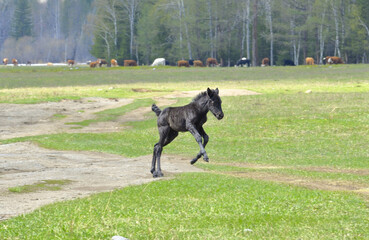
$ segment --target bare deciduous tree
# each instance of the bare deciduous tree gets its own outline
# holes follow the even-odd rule
[[[253,11],[253,19],[252,36],[253,40],[252,43],[252,64],[253,66],[257,66],[258,64],[258,43],[257,45],[258,37],[258,28],[257,30],[258,22],[258,5],[259,1],[258,0],[254,0]]]
[[[340,48],[339,33],[339,24],[338,13],[337,7],[335,1],[331,0],[330,3],[331,3],[332,11],[334,19],[335,27],[335,46],[334,55],[340,57],[341,57],[341,52],[339,46]]]
[[[210,47],[210,57],[213,58],[214,58],[214,50],[215,52],[214,45],[213,27],[213,26],[212,5],[212,4],[211,0],[207,0],[207,7],[209,19],[209,29]]]
[[[120,0],[122,3],[127,13],[128,17],[130,33],[130,48],[129,50],[131,59],[133,56],[133,50],[134,46],[135,32],[134,33],[135,28],[135,24],[139,6],[140,4],[140,0]]]
[[[110,57],[111,50],[109,41],[112,40],[114,46],[114,50],[118,49],[118,26],[119,16],[118,18],[119,13],[117,11],[118,4],[118,0],[110,0],[108,1],[104,0],[100,0],[98,1],[97,2],[97,7],[103,12],[102,14],[97,16],[96,23],[100,31],[102,32],[98,34],[104,39],[104,40],[106,44],[109,55],[108,53],[109,59]],[[117,52],[115,51],[115,59],[117,56]],[[112,24],[112,28],[107,24]]]
[[[244,57],[245,51],[245,43],[246,45],[246,56],[249,60],[250,58],[250,0],[244,0],[239,3],[240,5],[240,17],[242,24],[242,31],[241,48],[240,57]]]
[[[318,28],[318,32],[319,48],[319,63],[322,64],[323,62],[324,47],[325,43],[323,28],[325,23],[326,12],[326,8],[327,2],[329,0],[325,0],[323,3],[323,8],[320,15],[320,24]]]
[[[270,0],[265,0],[264,3],[265,8],[266,16],[267,23],[269,27],[270,41],[270,65],[273,66],[274,58],[274,36],[273,27],[272,10],[272,1]]]

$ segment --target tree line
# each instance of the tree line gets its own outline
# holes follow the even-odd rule
[[[282,65],[285,59],[292,60],[296,65],[303,64],[306,57],[313,57],[316,63],[322,63],[324,56],[339,56],[347,63],[369,63],[368,55],[369,25],[369,6],[365,0],[185,0],[15,0],[0,0],[0,52],[1,56],[25,55],[35,61],[64,61],[69,58],[84,61],[93,58],[117,59],[121,64],[124,59],[134,59],[140,64],[149,64],[156,58],[163,57],[172,63],[184,59],[199,59],[203,61],[209,57],[214,57],[225,66],[233,66],[242,56],[250,59],[253,65],[260,65],[261,59],[267,56],[271,61],[271,65]]]
[[[0,57],[15,58],[23,63],[30,61],[34,63],[39,62],[63,62],[67,59],[78,59],[83,60],[91,58],[90,50],[93,38],[92,29],[89,29],[88,18],[93,12],[93,0],[66,0],[62,1],[58,0],[0,0]]]

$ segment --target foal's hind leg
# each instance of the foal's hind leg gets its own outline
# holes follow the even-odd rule
[[[203,148],[204,146],[204,149],[207,144],[209,140],[209,136],[206,133],[202,127],[199,129],[199,133],[202,137],[204,141],[203,142]],[[197,155],[191,162],[191,164],[192,164],[196,163],[198,159],[200,159],[203,154],[202,155],[201,150]],[[207,160],[208,162],[208,159],[204,159],[205,161]]]
[[[168,127],[161,127],[160,129],[159,127],[160,138],[159,142],[154,146],[154,150],[152,164],[151,172],[153,175],[153,177],[162,177],[163,175],[161,168],[160,160],[162,151],[164,146],[165,146],[171,142],[178,136],[178,132],[177,132],[173,130]],[[156,170],[155,168],[155,164],[157,165]]]
[[[149,171],[153,174],[155,172],[156,158],[157,153],[156,155],[157,147],[158,143],[157,142],[154,146],[153,154],[152,163],[151,170]]]
[[[160,158],[162,151],[163,147],[162,146],[159,141],[159,143],[155,144],[154,149],[154,153],[152,165],[153,163],[153,165],[151,169],[151,173],[152,173],[154,178],[158,177],[162,177],[163,175],[163,173],[161,171],[160,162]],[[155,163],[157,164],[157,168],[155,170]]]

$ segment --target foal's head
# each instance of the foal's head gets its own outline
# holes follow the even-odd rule
[[[207,90],[207,95],[209,98],[207,104],[209,109],[218,120],[221,120],[224,116],[224,114],[221,106],[222,102],[219,96],[219,91],[217,87],[215,90],[211,90],[209,87]]]

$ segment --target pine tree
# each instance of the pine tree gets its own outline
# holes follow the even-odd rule
[[[32,11],[29,4],[29,0],[16,0],[15,6],[15,10],[14,15],[12,21],[12,31],[11,36],[17,39],[18,39],[25,36],[31,36],[32,34]]]

